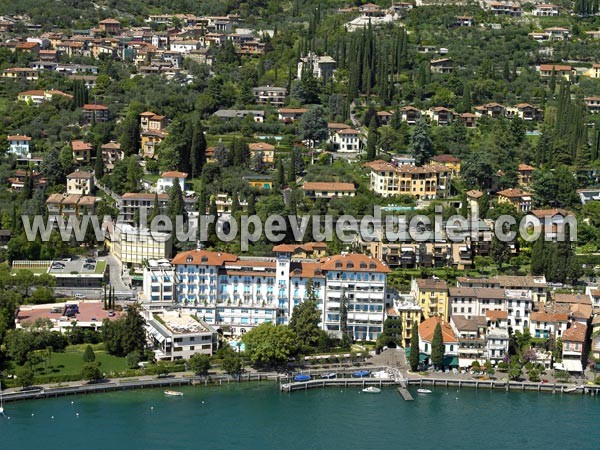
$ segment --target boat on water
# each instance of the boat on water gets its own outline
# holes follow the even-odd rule
[[[183,396],[183,393],[178,391],[177,391],[168,390],[164,391],[165,396],[172,397],[179,397]]]
[[[333,372],[331,373],[323,374],[322,373],[321,378],[326,379],[332,379],[337,378],[337,373]]]
[[[294,381],[297,382],[305,382],[310,381],[311,377],[308,375],[303,374],[299,374],[294,377]]]
[[[419,388],[421,389],[417,389],[417,393],[422,394],[428,394],[432,393],[432,391],[428,389]]]
[[[365,370],[361,371],[359,371],[352,373],[352,377],[357,378],[361,378],[366,377],[370,375],[370,372]]]
[[[380,393],[381,391],[381,389],[374,386],[370,386],[368,387],[363,389],[362,392],[365,393]]]
[[[574,387],[567,388],[562,391],[565,393],[572,393],[576,391],[577,391],[578,387],[576,386],[572,386]]]
[[[378,372],[374,372],[370,375],[374,378],[381,379],[390,379],[390,376],[388,372],[386,371],[379,371]]]

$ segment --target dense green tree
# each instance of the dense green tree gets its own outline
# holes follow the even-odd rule
[[[377,340],[377,345],[381,348],[385,347],[394,348],[402,344],[402,327],[401,322],[398,317],[389,317],[384,321],[382,333]]]
[[[434,366],[439,369],[443,367],[443,362],[445,350],[442,333],[441,325],[442,324],[438,323],[435,328],[431,344],[431,361]]]
[[[195,178],[200,175],[203,167],[206,161],[206,151],[207,145],[201,121],[197,119],[194,125],[193,135],[191,143],[190,156],[191,161],[190,166],[191,170],[190,174],[191,178]]]
[[[415,125],[411,142],[410,148],[417,164],[419,166],[423,165],[429,161],[434,154],[433,145],[430,136],[429,126],[425,120],[421,119]]]
[[[96,360],[96,356],[90,344],[85,349],[83,356],[83,361],[87,363],[90,363],[95,361]]]
[[[96,381],[102,379],[103,375],[100,369],[100,363],[96,362],[91,362],[84,365],[82,371],[82,377],[83,379],[91,382]]]
[[[277,326],[268,322],[260,325],[245,334],[242,339],[245,345],[245,351],[253,364],[261,366],[275,366],[283,364],[292,356],[294,356],[298,349],[298,344],[296,335],[289,327],[282,325]]]
[[[197,375],[207,375],[210,369],[211,365],[210,360],[210,356],[205,354],[197,353],[190,357],[189,362],[189,366],[192,371]]]
[[[320,330],[319,325],[321,321],[321,315],[315,301],[308,298],[308,286],[307,288],[307,298],[303,301],[294,307],[289,325],[290,329],[296,334],[300,348],[303,353],[311,353],[317,346],[320,334]]]
[[[316,143],[325,140],[328,134],[328,128],[323,109],[319,106],[314,106],[301,116],[298,122],[298,132],[303,140],[309,141],[311,147],[314,147]]]

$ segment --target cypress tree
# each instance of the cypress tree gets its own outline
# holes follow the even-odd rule
[[[207,145],[202,124],[198,117],[194,126],[190,152],[190,158],[191,178],[195,178],[199,176],[206,161],[206,151]]]
[[[444,355],[445,350],[443,340],[441,324],[439,322],[435,328],[431,344],[431,360],[433,365],[437,368],[442,368]]]
[[[247,207],[248,211],[247,211],[249,216],[254,215],[256,214],[255,201],[255,195],[252,193],[250,193],[247,199],[248,206]]]
[[[289,166],[288,175],[287,173],[289,183],[295,183],[296,181],[296,152],[292,151],[290,154]]]
[[[285,184],[285,173],[283,165],[283,162],[281,158],[278,159],[277,172],[277,189],[281,189]]]
[[[160,209],[159,202],[158,193],[155,193],[153,207],[150,215],[148,219],[149,223],[150,224],[151,224],[153,219],[160,214]]]
[[[419,360],[419,344],[418,327],[418,323],[419,322],[415,321],[412,328],[411,335],[410,350],[409,363],[411,371],[415,372],[418,370]]]
[[[377,152],[377,139],[378,141],[377,132],[377,127],[376,118],[377,117],[373,116],[370,121],[368,131],[366,151],[366,158],[369,162],[375,160]]]
[[[94,172],[96,179],[100,180],[103,178],[104,174],[104,162],[102,156],[100,149],[95,159]]]

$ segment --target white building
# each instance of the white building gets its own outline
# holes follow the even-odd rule
[[[291,259],[292,253],[285,247],[279,247],[274,258],[240,257],[236,255],[199,250],[180,253],[173,260],[177,284],[177,302],[195,310],[199,316],[216,327],[225,327],[235,335],[239,335],[264,322],[287,324],[295,306],[306,299],[307,288],[311,283],[317,305],[322,315],[322,328],[339,336],[340,326],[339,319],[340,297],[344,291],[348,310],[348,331],[357,339],[375,340],[382,330],[384,313],[386,280],[389,269],[381,262],[364,255],[339,255],[319,260]]]
[[[161,177],[157,180],[157,192],[160,194],[167,193],[173,186],[175,182],[179,182],[182,192],[186,191],[185,190],[185,181],[188,175],[189,174],[181,172],[175,171],[170,171],[166,172],[162,172]]]
[[[330,133],[329,142],[335,151],[340,152],[358,152],[361,148],[361,137],[359,131],[349,127],[344,129],[336,130]]]
[[[175,271],[169,260],[165,259],[156,260],[152,259],[147,261],[143,271],[143,285],[144,303],[149,305],[150,308],[167,304],[173,304],[175,300]]]
[[[30,145],[31,137],[26,136],[22,135],[8,135],[7,138],[9,148],[8,151],[10,154],[14,155],[18,158],[31,158]]]
[[[532,9],[532,14],[539,17],[558,16],[560,15],[560,7],[556,5],[552,4],[540,4],[536,6]]]
[[[493,364],[497,364],[503,361],[505,355],[507,354],[509,342],[509,335],[507,329],[503,328],[489,328],[487,334],[487,341],[486,345],[487,357]]]
[[[152,312],[148,310],[144,310],[146,325],[147,338],[153,348],[156,360],[171,360],[188,359],[193,355],[198,353],[212,355],[216,349],[217,333],[212,327],[195,315],[179,311],[170,311]]]
[[[454,357],[458,358],[459,341],[453,329],[450,324],[439,317],[432,317],[427,319],[419,324],[419,351],[429,356],[431,355],[432,343],[435,329],[439,323],[442,331],[442,337],[444,345],[444,358],[454,359]],[[458,360],[453,364],[447,364],[450,365],[458,365]]]
[[[69,195],[73,194],[82,195],[91,195],[94,190],[94,174],[90,172],[78,170],[68,175],[67,176],[67,194]]]
[[[200,41],[192,40],[175,40],[170,43],[170,50],[178,53],[187,54],[195,50],[199,50],[201,46]]]
[[[302,80],[302,76],[305,71],[310,71],[315,78],[327,80],[332,76],[337,64],[333,58],[329,56],[320,56],[310,51],[309,54],[305,57],[300,58],[297,68],[297,78]]]

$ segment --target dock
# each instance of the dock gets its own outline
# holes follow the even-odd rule
[[[414,399],[406,387],[406,383],[404,382],[400,382],[400,386],[396,387],[399,393],[405,401],[414,401]]]
[[[344,378],[322,379],[316,379],[303,382],[296,382],[284,383],[280,385],[280,390],[284,392],[292,392],[300,390],[305,390],[314,388],[333,387],[331,386],[348,388],[349,387],[357,387],[364,388],[370,386],[382,387],[383,386],[390,386],[396,384],[395,379],[390,379],[367,377],[362,378]]]

